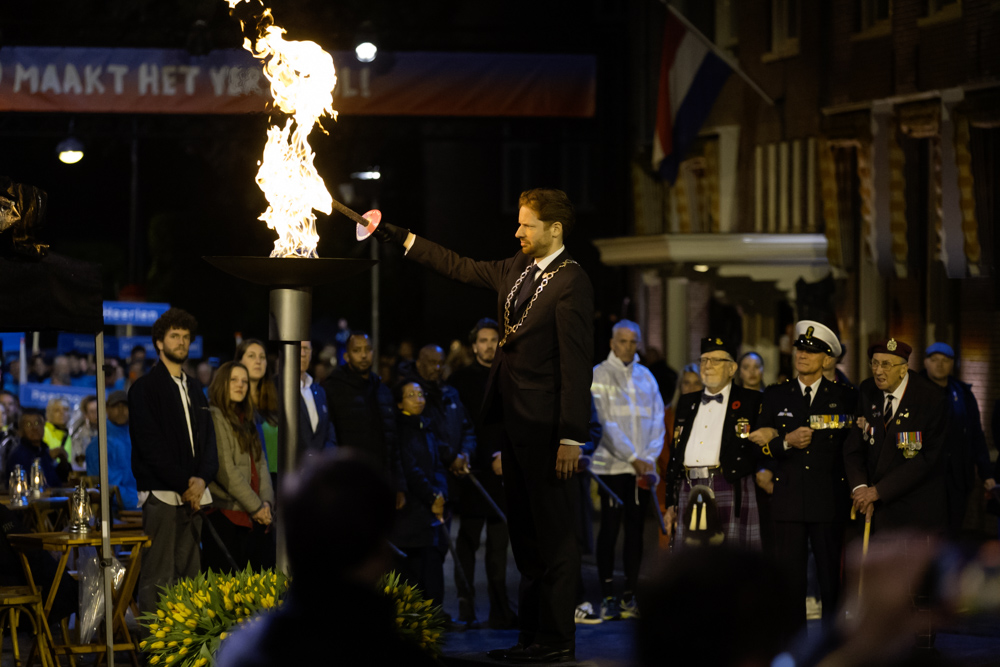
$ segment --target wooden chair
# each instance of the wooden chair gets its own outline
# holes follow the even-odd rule
[[[15,665],[33,665],[36,650],[39,656],[42,667],[52,667],[54,663],[44,626],[44,613],[40,594],[32,594],[29,586],[0,586],[0,645],[2,645],[4,625],[10,629]],[[27,617],[30,622],[34,636],[34,641],[26,661],[21,661],[17,631],[19,622],[22,615]]]

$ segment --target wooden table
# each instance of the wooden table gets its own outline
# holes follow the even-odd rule
[[[12,510],[25,512],[24,519],[26,523],[26,528],[36,531],[48,532],[63,528],[68,522],[69,498],[65,496],[42,495],[38,498],[32,498],[29,494],[27,506],[16,506],[10,504],[9,498],[4,497],[2,503]]]
[[[58,532],[19,534],[8,534],[9,542],[18,553],[27,581],[33,592],[40,593],[40,588],[36,585],[25,553],[32,550],[43,550],[61,553],[54,579],[44,606],[43,627],[57,663],[60,655],[69,655],[71,664],[76,665],[74,656],[78,654],[106,652],[106,643],[93,643],[84,645],[71,643],[68,633],[63,629],[64,644],[56,644],[53,639],[48,619],[64,572],[71,553],[82,547],[91,546],[101,550],[101,532],[92,531],[85,534]],[[137,647],[126,626],[125,617],[140,573],[142,552],[151,544],[151,538],[140,531],[132,532],[115,532],[110,535],[110,544],[114,547],[125,547],[131,550],[121,588],[113,594],[113,623],[112,634],[115,638],[114,651],[129,651],[134,665],[138,664]]]

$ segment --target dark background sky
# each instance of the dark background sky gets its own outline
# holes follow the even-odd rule
[[[287,29],[289,39],[312,39],[328,51],[352,50],[362,22],[372,22],[381,51],[455,51],[595,54],[598,63],[597,114],[593,119],[345,117],[310,135],[318,169],[334,197],[352,172],[378,165],[384,177],[376,183],[356,184],[358,209],[377,203],[386,219],[477,258],[499,259],[515,253],[516,199],[521,185],[563,187],[578,205],[579,227],[568,245],[595,282],[599,318],[620,311],[625,289],[624,271],[600,266],[591,239],[626,234],[630,215],[628,116],[627,16],[621,2],[540,0],[489,3],[436,0],[409,3],[374,0],[288,0],[270,2],[276,23]],[[102,263],[106,300],[130,284],[150,301],[168,301],[197,315],[210,352],[228,355],[233,333],[266,337],[267,291],[226,277],[200,259],[207,255],[269,255],[275,235],[256,219],[267,204],[253,180],[270,118],[264,115],[216,116],[0,113],[0,173],[49,193],[49,211],[44,238],[55,252]],[[181,47],[235,48],[242,44],[241,28],[223,0],[15,2],[0,1],[0,46]],[[496,316],[495,295],[440,279],[389,251],[380,261],[382,341],[388,344],[406,336],[420,343],[462,337],[480,316]],[[370,283],[367,277],[315,291],[314,338],[328,339],[339,316],[360,328],[371,327]],[[320,257],[368,256],[369,246],[353,241],[353,226],[342,217],[319,214]],[[84,161],[63,166],[55,157],[55,145],[67,135],[72,121],[74,133],[87,145]],[[138,160],[137,244],[129,245],[131,152],[135,136]],[[512,147],[530,158],[522,165],[511,165]],[[192,30],[198,20],[206,22],[203,31]]]

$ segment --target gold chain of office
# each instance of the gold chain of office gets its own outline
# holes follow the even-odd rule
[[[567,259],[553,270],[543,273],[539,284],[527,305],[519,321],[513,326],[509,325],[510,317],[510,306],[512,301],[529,273],[533,271],[536,265],[532,263],[528,265],[513,286],[506,300],[504,315],[504,336],[498,345],[503,346],[511,335],[519,329],[524,322],[535,301],[547,285],[550,279],[561,269],[569,264],[578,264],[575,260]]]

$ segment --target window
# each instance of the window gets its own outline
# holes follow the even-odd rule
[[[922,26],[959,19],[962,14],[961,0],[925,0],[924,17],[918,20],[918,26]]]
[[[790,56],[797,55],[799,50],[800,0],[771,0],[771,52],[765,55],[765,61]]]
[[[884,25],[888,27],[891,11],[891,4],[890,0],[859,0],[859,24],[858,28],[860,32],[870,31]]]
[[[721,49],[731,50],[738,46],[737,0],[715,0],[715,42]]]

